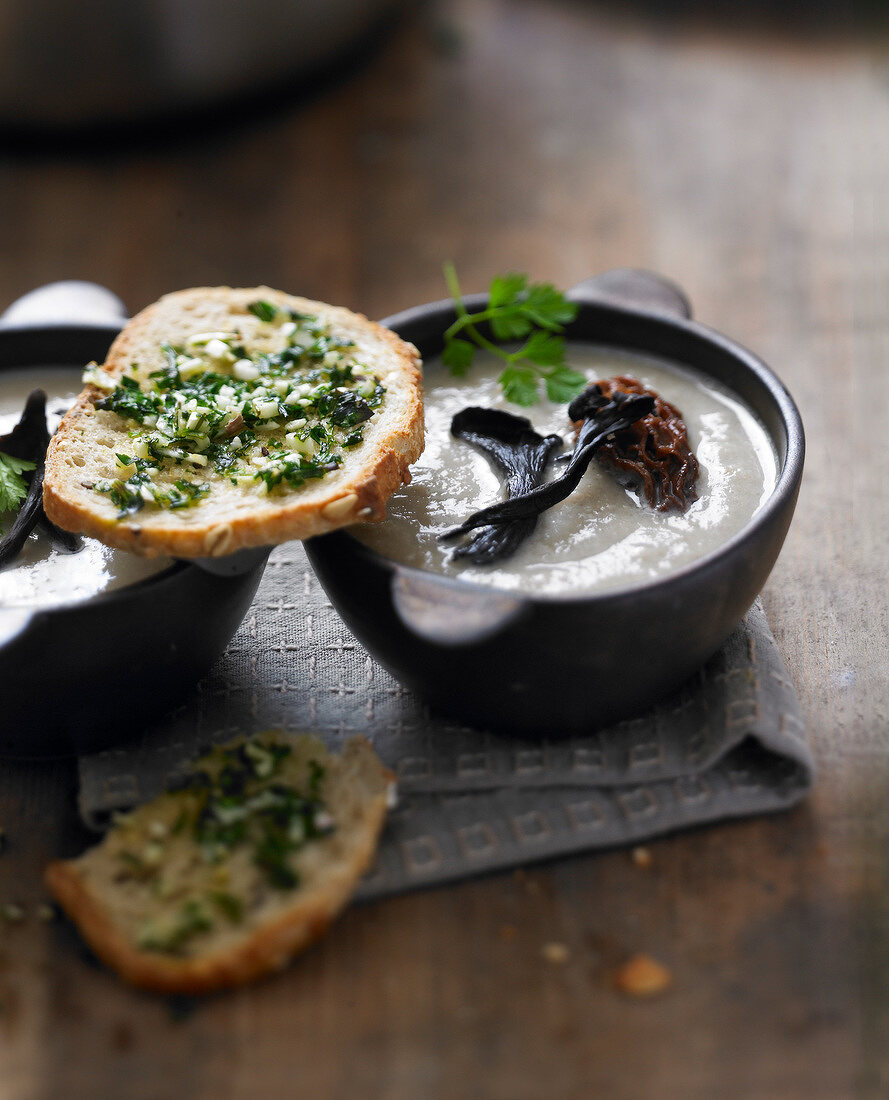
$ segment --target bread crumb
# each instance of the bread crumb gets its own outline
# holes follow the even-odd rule
[[[558,942],[549,942],[543,945],[541,953],[544,959],[551,964],[559,965],[563,965],[570,959],[570,952],[568,948],[564,943]]]
[[[652,863],[652,855],[648,848],[642,846],[638,846],[632,849],[631,856],[633,862],[637,867],[644,868],[650,867]]]
[[[627,995],[643,997],[659,994],[669,988],[672,983],[672,975],[669,970],[652,957],[645,954],[637,954],[626,961],[614,974],[614,981],[616,988]]]

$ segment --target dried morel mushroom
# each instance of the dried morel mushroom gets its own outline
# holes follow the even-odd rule
[[[601,464],[621,474],[628,475],[632,483],[640,487],[651,507],[664,512],[674,507],[682,512],[697,499],[696,482],[699,464],[689,444],[687,429],[679,410],[636,379],[622,375],[594,383],[569,406],[569,415],[579,430],[584,419],[583,409],[591,394],[610,400],[618,393],[648,396],[654,400],[654,410],[615,433],[599,447],[596,457]]]

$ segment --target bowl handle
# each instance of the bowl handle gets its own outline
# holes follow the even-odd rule
[[[0,328],[24,328],[69,325],[79,326],[104,325],[122,327],[129,318],[124,305],[113,292],[98,284],[79,280],[66,280],[41,286],[16,299],[0,316]]]
[[[612,304],[646,312],[665,314],[691,319],[692,313],[691,305],[684,293],[672,282],[658,275],[644,270],[625,268],[615,268],[583,280],[570,289],[567,295],[571,300],[580,302]]]
[[[514,621],[526,608],[526,601],[502,592],[481,590],[477,587],[462,586],[449,579],[415,574],[396,568],[391,583],[394,608],[405,626],[421,639],[436,644],[456,647],[476,643],[489,638]]]

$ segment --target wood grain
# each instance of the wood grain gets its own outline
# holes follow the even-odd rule
[[[887,564],[889,456],[882,429],[889,392],[889,88],[885,37],[845,15],[833,26],[827,4],[781,27],[765,6],[681,9],[657,20],[644,2],[631,7],[560,0],[440,0],[403,17],[381,43],[319,89],[194,124],[192,129],[0,152],[0,302],[55,278],[90,278],[112,287],[134,311],[169,289],[198,284],[264,282],[380,316],[445,294],[440,263],[452,258],[468,291],[510,267],[567,285],[607,266],[644,266],[668,275],[687,290],[698,318],[752,347],[777,369],[801,405],[810,446],[797,518],[764,600],[799,694],[821,773],[813,797],[793,813],[682,834],[652,845],[649,868],[622,852],[595,855],[352,909],[320,946],[275,980],[184,1009],[132,992],[86,961],[69,926],[37,919],[42,863],[85,843],[76,821],[72,765],[0,765],[0,819],[11,839],[0,861],[0,901],[22,901],[26,920],[0,928],[0,1098],[46,1100],[63,1095],[120,1098],[286,1096],[537,1100],[548,1097],[816,1100],[889,1095],[889,815],[886,810],[889,733]],[[620,995],[611,982],[616,966],[642,951],[671,969],[673,987],[650,1001]]]

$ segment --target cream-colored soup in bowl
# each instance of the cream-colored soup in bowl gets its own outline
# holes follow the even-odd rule
[[[426,448],[420,460],[412,469],[412,481],[388,501],[386,522],[355,531],[355,537],[385,557],[405,565],[508,591],[554,596],[598,592],[656,580],[717,549],[749,522],[770,495],[776,481],[776,451],[764,427],[741,400],[710,378],[655,358],[579,344],[570,346],[569,363],[591,381],[628,374],[681,410],[699,466],[696,499],[685,511],[653,509],[636,489],[625,485],[602,465],[592,462],[577,487],[566,499],[542,514],[534,532],[511,557],[488,565],[474,564],[454,555],[452,544],[439,536],[502,495],[501,480],[487,456],[451,435],[452,416],[468,406],[502,409],[528,418],[540,435],[558,434],[564,438],[563,453],[571,450],[574,434],[565,405],[543,400],[525,410],[506,400],[497,379],[501,369],[493,355],[480,355],[467,379],[449,378],[439,361],[428,364],[427,377],[436,380],[425,392]],[[558,476],[559,465],[551,462],[548,477]]]
[[[541,516],[533,533],[510,559],[483,566],[454,557],[454,542],[438,539],[442,532],[502,495],[499,479],[485,456],[448,434],[450,416],[463,402],[503,407],[493,373],[479,362],[459,385],[437,361],[446,329],[456,316],[451,302],[439,302],[406,311],[386,321],[424,355],[428,448],[414,470],[414,481],[389,505],[389,518],[377,529],[338,533],[307,542],[309,559],[338,613],[381,664],[437,708],[465,721],[523,734],[583,731],[638,713],[676,688],[719,647],[753,602],[775,562],[791,519],[802,471],[805,440],[798,412],[786,389],[767,366],[742,347],[685,316],[681,295],[659,293],[663,284],[642,272],[616,280],[589,280],[574,290],[579,314],[567,329],[569,361],[594,377],[633,374],[681,408],[700,463],[698,498],[684,513],[657,511],[594,460],[575,491]],[[555,430],[570,451],[574,435],[564,409],[541,405],[508,410],[529,418],[540,435]],[[466,305],[480,309],[485,299],[475,295]]]

